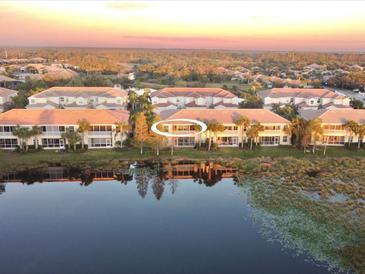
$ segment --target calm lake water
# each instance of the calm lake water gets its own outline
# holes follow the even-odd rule
[[[305,251],[300,253],[267,235],[267,230],[261,219],[257,220],[263,209],[257,210],[251,205],[247,190],[237,184],[233,177],[234,171],[220,167],[212,167],[199,165],[183,164],[163,171],[158,167],[127,168],[113,174],[109,171],[83,174],[81,185],[79,179],[71,177],[78,171],[66,171],[61,168],[53,168],[45,173],[13,174],[3,179],[0,198],[0,257],[1,273],[53,273],[154,273],[158,274],[169,273],[210,273],[270,273],[291,274],[328,273],[326,262],[316,263],[310,253]],[[32,184],[19,183],[13,181],[28,179]],[[43,183],[37,183],[37,175]],[[73,178],[68,181],[66,175]]]

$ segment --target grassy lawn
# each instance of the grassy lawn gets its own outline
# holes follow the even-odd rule
[[[162,151],[160,157],[157,158],[154,151],[148,150],[141,156],[138,149],[134,148],[119,152],[108,149],[94,150],[90,150],[86,152],[78,153],[72,153],[51,151],[31,152],[23,154],[18,152],[0,151],[0,171],[15,169],[21,167],[28,166],[32,166],[44,163],[56,163],[69,164],[85,162],[90,162],[95,163],[100,161],[119,160],[165,159],[205,159],[228,158],[250,158],[267,156],[272,157],[287,157],[289,156],[299,158],[324,157],[322,151],[319,151],[315,154],[308,153],[304,154],[302,150],[284,147],[267,147],[251,151],[247,150],[241,150],[237,148],[222,148],[218,150],[209,152],[186,148],[182,149],[176,149],[173,158],[170,154],[170,150],[166,150]],[[326,157],[365,157],[365,149],[351,151],[341,147],[332,147],[327,149],[327,153]]]

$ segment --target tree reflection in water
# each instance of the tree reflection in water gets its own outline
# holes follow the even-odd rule
[[[191,179],[195,182],[209,187],[213,186],[223,178],[232,178],[235,174],[235,169],[223,167],[222,165],[206,161],[194,162],[190,161],[162,162],[140,161],[142,162],[126,163],[116,168],[97,167],[85,166],[66,166],[68,167],[57,166],[37,168],[31,168],[7,174],[1,180],[5,182],[20,182],[30,184],[37,182],[50,182],[79,181],[81,186],[88,186],[96,181],[100,181],[115,180],[121,182],[121,184],[126,185],[130,182],[134,182],[137,186],[138,193],[143,199],[147,194],[150,187],[153,194],[158,201],[162,198],[166,186],[168,186],[172,194],[176,193],[179,180]]]

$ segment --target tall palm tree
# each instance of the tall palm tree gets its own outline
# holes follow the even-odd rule
[[[285,132],[293,137],[294,134],[295,138],[295,144],[298,146],[302,145],[301,144],[301,142],[305,134],[306,126],[306,122],[303,118],[299,117],[297,117],[293,119],[290,125],[285,129]]]
[[[81,134],[81,141],[82,147],[84,150],[85,146],[85,135],[86,137],[88,132],[91,128],[91,127],[90,123],[85,119],[83,119],[78,121],[78,130]]]
[[[220,123],[214,120],[207,122],[208,139],[208,151],[212,150],[211,149],[212,142],[212,138],[215,139],[217,133],[220,132],[224,131],[224,126]]]
[[[68,143],[70,148],[72,147],[73,151],[76,151],[76,144],[80,142],[81,140],[81,138],[78,132],[75,132],[73,129],[67,128],[65,132],[62,134],[62,138],[66,140],[67,140]]]
[[[247,131],[246,133],[250,140],[250,150],[254,149],[253,148],[253,143],[255,140],[256,147],[258,144],[258,139],[260,132],[264,130],[264,126],[262,126],[259,122],[252,125],[251,126]]]
[[[38,141],[39,141],[38,138],[43,132],[42,128],[36,125],[34,125],[31,130],[31,135],[34,137],[35,149],[38,149],[39,144]]]
[[[239,127],[241,135],[241,148],[243,149],[244,144],[245,140],[244,135],[245,135],[245,131],[251,124],[251,123],[250,119],[244,116],[240,116],[235,120],[235,124]]]
[[[14,130],[13,130],[12,134],[20,139],[21,149],[23,151],[28,151],[28,140],[31,138],[32,134],[31,130],[29,128],[25,127],[20,127],[18,124]]]
[[[350,136],[348,138],[348,143],[349,147],[351,145],[350,142],[350,137],[354,137],[352,136],[357,135],[358,127],[359,129],[359,124],[356,122],[352,120],[345,122],[345,127],[348,132],[349,132]],[[351,139],[352,141],[352,138]]]
[[[138,95],[133,91],[131,92],[130,92],[128,97],[129,101],[129,103],[128,107],[131,112],[135,112],[136,110],[136,106],[138,99]]]
[[[360,123],[357,130],[358,140],[358,149],[360,149],[361,145],[361,143],[365,135],[365,125],[360,125]]]
[[[123,122],[120,122],[115,124],[116,128],[115,129],[115,138],[119,133],[121,143],[121,147],[123,147],[123,138],[125,134],[125,132],[131,129],[131,125],[127,123]]]
[[[310,135],[310,141],[313,142],[313,148],[312,152],[315,153],[317,141],[321,140],[323,137],[323,135],[324,131],[322,125],[322,120],[317,118],[309,121],[307,127],[307,132],[309,137]]]

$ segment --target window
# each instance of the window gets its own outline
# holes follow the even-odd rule
[[[218,137],[217,140],[220,145],[237,145],[238,143],[238,137],[230,136],[226,136],[228,137]]]
[[[282,128],[279,126],[264,126],[264,130],[279,130]]]
[[[64,147],[64,141],[63,139],[53,138],[43,138],[42,141],[42,146],[45,148],[57,148]]]
[[[345,137],[343,136],[325,136],[324,139],[324,143],[331,144],[329,145],[334,144],[345,144]]]
[[[182,132],[189,131],[187,132],[192,131],[196,130],[195,129],[195,126],[193,125],[174,125],[173,127],[173,131],[184,131]]]
[[[18,144],[17,139],[0,139],[0,148],[16,148]]]
[[[62,126],[42,126],[42,130],[43,132],[54,133],[59,133],[61,130],[62,128],[64,132],[64,127]]]
[[[314,104],[314,100],[310,100],[310,104],[313,105]]]
[[[236,126],[224,126],[224,130],[227,131],[237,131],[238,129],[238,127]]]
[[[280,137],[278,136],[261,136],[260,139],[260,144],[267,145],[272,145],[279,144]]]
[[[92,125],[90,131],[97,132],[108,132],[112,131],[112,126],[96,125],[93,126]]]
[[[288,137],[287,136],[283,136],[282,141],[283,143],[287,143],[288,141]]]
[[[194,146],[195,144],[195,138],[193,137],[178,137],[174,139],[174,142],[175,146]]]
[[[15,128],[15,126],[0,126],[0,132],[4,132],[9,133],[13,132],[13,131]]]
[[[65,98],[64,97],[60,97],[60,101],[62,104],[65,100]]]
[[[111,138],[90,138],[89,141],[91,147],[111,147],[111,142],[112,144]]]

